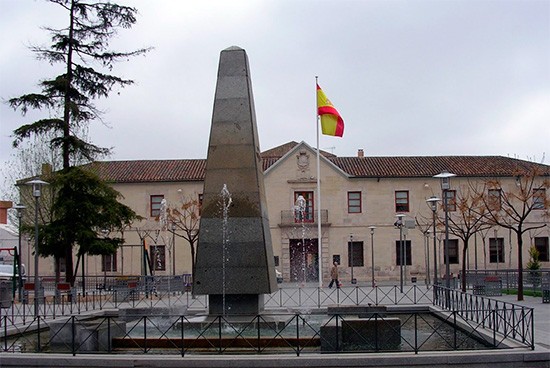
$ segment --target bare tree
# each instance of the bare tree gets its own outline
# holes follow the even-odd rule
[[[491,227],[485,218],[486,208],[482,197],[478,190],[474,190],[475,186],[471,185],[462,188],[456,192],[454,203],[456,210],[451,212],[448,217],[449,223],[449,232],[462,240],[463,244],[462,251],[461,274],[461,287],[462,291],[466,292],[466,261],[469,241],[475,234]]]
[[[198,239],[198,233],[200,221],[200,202],[197,197],[185,196],[181,196],[180,203],[174,206],[168,206],[167,211],[167,221],[173,226],[168,226],[169,231],[179,237],[184,239],[189,243],[191,255],[192,269],[192,273],[194,276],[195,268],[196,243]]]
[[[476,193],[481,196],[486,209],[485,216],[491,224],[510,230],[516,234],[518,249],[518,288],[517,301],[523,300],[523,234],[548,225],[543,221],[534,221],[549,217],[550,202],[547,192],[550,187],[549,172],[543,172],[537,165],[532,165],[528,168],[517,168],[515,186],[509,189],[503,186],[498,179],[487,179],[481,192]],[[492,189],[492,196],[488,193]],[[501,194],[497,197],[495,193]]]

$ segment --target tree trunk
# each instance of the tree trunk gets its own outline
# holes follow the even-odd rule
[[[519,301],[523,301],[524,299],[523,286],[523,272],[522,247],[523,245],[521,228],[518,228],[517,236],[518,246],[518,287],[517,300]]]
[[[464,240],[463,244],[462,257],[461,278],[461,286],[462,292],[466,292],[466,264],[468,245],[468,241]]]

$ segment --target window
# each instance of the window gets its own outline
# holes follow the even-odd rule
[[[150,247],[150,251],[151,269],[158,271],[166,271],[166,249],[165,245],[155,245]]]
[[[116,253],[114,254],[106,255],[102,255],[102,272],[116,272],[117,270],[117,260]]]
[[[452,211],[456,211],[456,190],[447,190],[443,192],[446,198],[447,211],[451,212]]]
[[[490,238],[489,246],[490,256],[490,260],[489,258],[490,263],[497,263],[497,259],[499,263],[503,263],[505,262],[504,245],[504,238]]]
[[[501,209],[501,199],[502,201],[501,194],[501,189],[489,189],[488,192],[488,199],[487,204],[490,210],[494,210],[497,211]]]
[[[348,192],[348,200],[347,198],[348,204],[348,213],[361,213],[362,211],[361,196],[361,192]]]
[[[200,217],[202,214],[203,197],[203,194],[201,193],[199,194],[198,195],[198,213]]]
[[[58,263],[59,268],[59,272],[64,273],[66,272],[66,266],[65,257],[60,257],[59,260],[59,265]]]
[[[295,209],[295,222],[314,222],[314,202],[313,191],[308,191],[304,192],[294,192],[294,202],[296,206]],[[298,201],[299,195],[303,197],[305,201],[305,206],[302,210],[298,208],[297,199]]]
[[[409,240],[403,240],[403,250],[405,255],[405,259],[406,261],[405,265],[412,265],[411,243],[411,241]],[[396,240],[396,248],[395,246],[396,254],[396,265],[400,266],[402,264],[401,261],[400,240]]]
[[[399,213],[400,212],[409,212],[409,192],[407,191],[396,191],[395,194],[395,211]]]
[[[353,241],[348,243],[348,267],[354,266],[355,267],[364,267],[363,242],[361,241]]]
[[[546,193],[546,192],[545,188],[539,188],[533,190],[533,203],[532,208],[535,209],[545,209]]]
[[[459,262],[459,252],[458,239],[449,239],[448,243],[449,255],[449,264],[458,264]],[[446,256],[445,249],[444,247],[444,261],[446,260]]]
[[[547,237],[535,237],[534,241],[535,245],[535,247],[539,253],[539,261],[544,262],[548,262],[550,261],[549,256],[549,238]]]
[[[150,216],[153,217],[157,217],[160,215],[161,203],[164,198],[164,195],[151,195],[150,198]]]

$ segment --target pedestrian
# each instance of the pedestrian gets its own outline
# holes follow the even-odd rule
[[[335,282],[337,288],[340,288],[340,284],[338,278],[338,264],[337,262],[333,262],[333,265],[331,269],[331,281],[329,284],[329,288],[332,288],[332,286]]]

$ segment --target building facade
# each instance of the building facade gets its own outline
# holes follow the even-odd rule
[[[365,157],[360,149],[356,157],[338,157],[325,152],[320,157],[320,174],[317,173],[317,151],[305,143],[291,142],[262,153],[267,203],[276,268],[282,273],[285,282],[317,282],[320,268],[324,286],[330,281],[330,268],[334,261],[340,265],[340,280],[344,283],[372,284],[395,283],[403,277],[406,282],[432,282],[436,267],[440,278],[445,274],[443,213],[441,203],[437,208],[435,243],[433,229],[433,213],[426,199],[443,196],[440,181],[435,175],[445,171],[453,173],[449,197],[448,215],[459,223],[458,197],[474,187],[486,193],[513,192],[518,186],[518,169],[536,168],[537,175],[530,190],[537,194],[528,200],[538,202],[526,219],[527,226],[535,224],[538,228],[524,234],[523,259],[524,267],[529,259],[528,248],[533,245],[539,250],[542,266],[549,268],[548,182],[550,175],[550,166],[497,156],[373,157]],[[122,201],[145,219],[124,230],[125,243],[114,256],[87,256],[84,262],[88,274],[121,276],[151,274],[159,275],[188,274],[192,272],[190,245],[162,219],[165,208],[177,207],[192,199],[200,201],[206,160],[159,160],[155,161],[117,161],[95,162],[88,165],[123,195]],[[489,225],[471,237],[463,260],[464,242],[454,234],[449,235],[449,252],[450,273],[458,275],[464,261],[467,269],[517,269],[517,239],[511,230]],[[42,260],[41,271],[53,272],[52,261]],[[320,212],[317,185],[318,174],[320,179]]]

